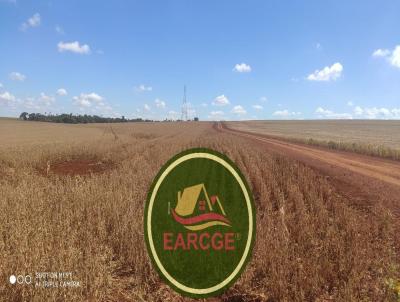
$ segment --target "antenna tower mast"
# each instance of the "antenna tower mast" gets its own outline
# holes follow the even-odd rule
[[[186,97],[186,85],[184,85],[184,94],[183,98],[182,111],[181,120],[183,121],[187,121],[188,119],[188,109]]]

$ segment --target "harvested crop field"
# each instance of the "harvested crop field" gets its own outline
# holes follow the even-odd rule
[[[368,143],[379,145],[384,145],[388,147],[400,149],[400,121],[396,120],[391,120],[387,121],[383,120],[312,120],[302,121],[288,120],[286,121],[256,121],[234,122],[227,122],[227,126],[235,129],[288,138],[300,138],[307,139],[311,138],[317,140]]]
[[[254,133],[281,138],[291,141],[326,147],[333,149],[349,151],[364,154],[400,160],[400,121],[396,120],[318,120],[297,121],[291,120],[289,121],[257,121],[227,122],[226,127],[236,130]]]
[[[222,131],[212,123],[159,123],[135,123],[111,124],[70,125],[1,120],[0,125],[0,208],[1,239],[0,244],[0,278],[6,281],[11,274],[29,274],[58,271],[72,272],[76,280],[80,281],[80,287],[35,289],[34,285],[14,286],[7,282],[0,283],[0,300],[19,301],[190,301],[175,293],[161,281],[151,264],[145,248],[143,233],[143,212],[148,188],[153,178],[164,163],[177,152],[193,147],[208,147],[224,153],[239,166],[251,186],[257,207],[257,238],[253,258],[236,284],[224,294],[212,301],[396,301],[400,262],[396,245],[397,215],[385,199],[368,200],[368,207],[361,207],[347,190],[343,190],[324,169],[315,169],[311,163],[275,150],[269,146],[227,131]],[[372,196],[367,190],[364,197],[368,199]]]

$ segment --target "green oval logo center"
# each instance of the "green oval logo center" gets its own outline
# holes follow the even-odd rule
[[[190,149],[175,156],[165,164],[156,177],[149,192],[145,212],[145,234],[148,251],[151,258],[161,276],[169,285],[182,294],[194,297],[205,297],[219,294],[233,284],[243,270],[251,254],[255,233],[255,214],[253,201],[247,183],[237,167],[225,156],[217,152],[206,149]]]

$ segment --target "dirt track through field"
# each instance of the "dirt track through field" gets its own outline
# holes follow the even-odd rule
[[[330,181],[341,194],[345,195],[355,204],[360,207],[371,206],[374,202],[379,201],[390,210],[395,216],[400,216],[400,162],[389,160],[347,152],[326,149],[321,147],[307,146],[273,138],[260,134],[256,134],[227,128],[223,123],[218,123],[213,126],[218,131],[234,134],[234,135],[246,138],[255,143],[263,145],[266,151],[281,154],[299,161],[317,170],[328,177]]]

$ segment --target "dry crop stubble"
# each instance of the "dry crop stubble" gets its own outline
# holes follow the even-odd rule
[[[228,128],[259,134],[292,142],[316,146],[320,146],[335,150],[341,150],[374,156],[398,160],[400,159],[400,122],[396,120],[296,120],[256,121],[230,122],[225,123]]]
[[[163,163],[178,152],[191,147],[209,147],[225,153],[238,164],[253,190],[257,208],[257,240],[253,259],[238,282],[219,299],[227,301],[244,301],[363,300],[394,300],[394,295],[385,284],[386,279],[395,276],[396,261],[393,246],[392,217],[378,205],[367,212],[352,208],[344,198],[336,194],[325,179],[301,164],[281,157],[272,156],[244,139],[213,131],[209,123],[155,123],[112,125],[115,135],[108,130],[106,125],[98,125],[98,139],[94,142],[79,141],[75,143],[38,145],[20,149],[12,153],[2,148],[0,155],[0,185],[2,189],[0,218],[2,239],[0,245],[0,278],[6,281],[11,273],[25,274],[40,271],[72,271],[83,287],[72,289],[37,289],[27,286],[14,286],[4,283],[0,283],[0,295],[11,301],[44,301],[48,300],[101,301],[178,301],[190,300],[176,294],[162,283],[151,265],[145,248],[143,234],[143,210],[148,187]],[[101,173],[74,176],[57,174],[41,175],[37,169],[48,163],[87,159],[113,162],[115,167]]]
[[[393,218],[388,211],[379,204],[367,211],[352,208],[349,201],[338,195],[325,179],[307,167],[282,157],[270,156],[257,146],[229,135],[216,139],[217,143],[210,143],[215,149],[226,152],[237,162],[252,185],[257,205],[257,232],[256,250],[251,267],[236,286],[238,295],[250,297],[258,297],[261,301],[266,299],[295,301],[314,300],[358,300],[367,299],[374,300],[395,299],[393,293],[386,288],[385,282],[390,275],[396,274],[395,269],[398,265],[394,248]]]

